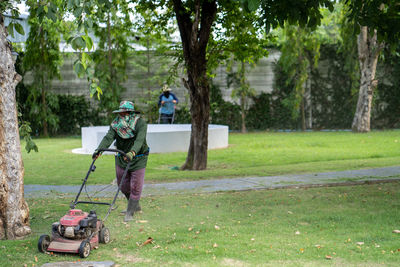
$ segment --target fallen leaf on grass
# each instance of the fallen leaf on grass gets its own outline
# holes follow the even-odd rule
[[[135,222],[140,223],[148,223],[148,221],[146,220],[138,220]]]
[[[296,235],[300,235],[300,231],[296,231],[295,233]]]
[[[37,256],[34,256],[35,263],[36,262],[38,262],[38,260]]]
[[[148,239],[140,245],[141,247],[146,245],[152,243],[153,239],[154,238],[148,237]]]
[[[400,232],[400,230],[394,230],[391,232],[399,234]]]
[[[332,256],[328,255],[326,255],[325,258],[329,260],[333,259],[332,258]]]
[[[220,230],[220,227],[217,225],[215,225],[215,229],[218,230]]]
[[[215,248],[219,247],[218,246],[218,244],[214,243],[213,246]]]
[[[365,244],[363,243],[365,242],[358,242],[356,244],[360,246]]]
[[[189,230],[187,231],[192,231],[194,229],[191,227],[187,229]]]

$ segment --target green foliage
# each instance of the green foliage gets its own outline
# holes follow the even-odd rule
[[[38,148],[35,142],[33,141],[31,136],[32,130],[29,122],[25,121],[22,120],[22,114],[20,113],[18,113],[19,128],[19,132],[20,136],[25,142],[25,150],[29,153],[33,150],[36,152],[38,152]]]
[[[372,31],[377,29],[378,39],[381,42],[385,42],[391,44],[397,45],[400,38],[400,8],[398,0],[389,0],[385,1],[379,0],[372,0],[368,1],[362,0],[348,0],[347,2],[349,6],[350,12],[348,15],[351,20],[355,22],[355,29],[359,34],[360,26],[367,26]]]
[[[177,66],[176,53],[172,50],[173,44],[171,39],[171,35],[176,29],[176,27],[168,25],[160,28],[159,22],[154,22],[158,16],[158,12],[150,9],[144,9],[138,6],[137,12],[138,17],[133,26],[135,37],[132,42],[141,48],[135,51],[130,62],[136,71],[133,78],[139,82],[137,84],[143,95],[139,102],[146,103],[144,110],[149,123],[154,123],[158,117],[158,98],[161,93],[161,89],[164,84],[170,85],[174,84],[177,74],[176,70]]]
[[[338,29],[343,15],[342,11],[343,9],[341,3],[336,3],[333,13],[327,9],[320,8],[321,14],[324,14],[324,19],[320,21],[320,25],[316,28],[304,27],[297,25],[286,23],[284,29],[275,31],[278,36],[282,54],[278,62],[280,70],[285,74],[279,78],[286,77],[285,86],[289,91],[283,92],[282,96],[286,97],[281,101],[290,111],[295,122],[300,115],[301,117],[301,124],[303,131],[306,127],[305,123],[306,117],[305,109],[310,107],[306,105],[305,95],[311,95],[312,100],[324,98],[322,93],[319,92],[320,88],[327,88],[323,83],[314,83],[313,76],[318,70],[318,64],[320,57],[320,49],[321,45],[328,45],[338,43],[344,35],[338,35]],[[325,110],[325,105],[320,108]],[[349,62],[351,60],[345,59]]]
[[[3,13],[6,12],[10,12],[11,16],[13,19],[17,19],[19,16],[19,11],[17,5],[17,4],[21,3],[21,0],[5,0],[0,2],[0,19],[1,23],[5,23],[3,21]],[[20,34],[24,34],[24,32],[23,28],[18,22],[18,20],[13,20],[15,21],[12,21],[8,24],[7,29],[8,33],[13,37],[14,37],[14,31],[18,32]]]
[[[274,89],[271,93],[271,107],[272,127],[276,129],[299,129],[300,124],[298,117],[297,119],[292,116],[294,108],[288,104],[288,100],[293,96],[293,84],[288,83],[287,73],[285,71],[282,65],[278,62],[274,66],[274,73],[275,77],[274,84]]]
[[[379,80],[378,88],[375,92],[374,99],[375,99],[372,111],[371,122],[372,126],[378,128],[400,128],[400,91],[398,87],[400,83],[400,44],[395,51],[395,53],[392,53],[389,48],[384,51],[383,58],[378,66],[377,76]]]
[[[241,123],[240,108],[237,104],[226,101],[223,99],[220,88],[216,85],[211,82],[210,83],[210,123],[217,124],[228,125],[230,130],[239,130],[241,127]]]
[[[97,90],[95,94],[100,101],[100,108],[106,111],[109,116],[112,116],[111,112],[117,106],[121,100],[121,95],[126,89],[123,85],[127,78],[126,72],[128,63],[131,35],[131,30],[132,24],[130,20],[131,12],[126,1],[111,1],[103,4],[104,1],[99,1],[100,5],[91,15],[91,20],[93,23],[93,28],[98,39],[98,47],[92,56],[94,65],[94,76],[98,82],[101,91]],[[87,47],[88,41],[91,40],[87,36],[82,39],[85,41],[81,43]],[[82,61],[86,58],[82,54]],[[88,66],[82,65],[86,68]]]
[[[137,109],[139,109],[148,123],[157,123],[159,115],[159,111],[158,102],[159,96],[162,92],[160,88],[159,90],[153,90],[147,91],[145,96],[138,101],[137,105]]]
[[[81,133],[81,127],[84,127],[94,125],[103,125],[108,123],[108,119],[101,117],[99,109],[93,109],[88,101],[83,96],[55,95],[48,92],[47,97],[53,105],[49,105],[49,111],[51,107],[52,114],[49,120],[49,132],[53,135],[75,135]],[[39,112],[40,107],[40,103],[33,103],[29,101],[30,108],[27,109],[26,105],[20,103],[23,107],[25,111],[23,118],[29,122],[33,132],[36,136],[40,131],[42,124],[33,111]]]
[[[342,64],[348,56],[348,54],[341,52],[336,45],[322,45],[320,49],[320,57],[321,67],[312,69],[308,76],[308,85],[312,88],[311,95],[313,129],[347,129],[350,127],[355,106],[356,96],[357,91],[352,90],[352,80],[347,73],[346,66]],[[301,124],[299,119],[290,115],[293,111],[294,104],[293,93],[294,81],[288,80],[288,75],[285,68],[278,62],[275,71],[275,89],[272,94],[272,106],[273,128],[284,128],[295,129],[299,128]]]
[[[44,2],[39,5],[37,1],[27,1],[27,4],[30,8],[30,14],[28,20],[30,27],[29,36],[26,43],[26,51],[23,58],[23,64],[25,71],[32,71],[33,82],[29,87],[30,94],[27,99],[26,107],[30,107],[30,112],[31,123],[42,126],[41,133],[47,136],[49,127],[55,129],[57,124],[57,119],[53,112],[56,109],[58,104],[56,100],[49,92],[51,89],[51,81],[55,78],[60,78],[60,67],[63,63],[63,59],[60,50],[59,52],[60,34],[62,31],[62,22],[58,20],[51,20],[42,13],[50,14],[55,7],[53,3],[49,3],[50,9],[46,12],[43,7],[47,7]]]
[[[336,128],[343,129],[349,129],[352,121],[357,99],[358,91],[354,89],[354,80],[349,76],[347,67],[344,63],[350,57],[348,53],[342,52],[337,45],[323,45],[321,48],[321,56],[320,60],[323,65],[321,68],[314,69],[310,75],[311,85],[313,89],[312,93],[313,113],[313,128],[318,129],[332,129]]]
[[[223,56],[217,55],[214,60],[214,65],[220,65],[223,58],[227,65],[227,81],[228,87],[233,86],[232,97],[239,100],[240,110],[242,121],[242,132],[246,132],[246,115],[249,105],[249,98],[255,95],[255,91],[250,85],[246,78],[246,68],[255,66],[259,59],[267,56],[268,52],[266,48],[267,40],[265,33],[253,22],[257,20],[257,14],[253,12],[244,12],[238,3],[234,1],[226,3],[222,7],[216,20],[216,23],[221,25],[214,28],[214,41],[211,45],[218,46],[223,52]],[[215,57],[211,53],[213,50],[209,48],[209,58]],[[208,64],[210,67],[210,59]]]
[[[297,118],[300,114],[300,109],[303,104],[304,106],[304,96],[307,89],[306,84],[309,78],[309,73],[317,67],[320,54],[319,55],[320,44],[319,40],[313,33],[310,28],[304,28],[297,26],[286,24],[284,30],[285,38],[281,50],[282,54],[279,61],[283,69],[288,75],[287,84],[293,84],[293,91],[286,100],[287,105],[293,107],[292,112],[293,118]]]
[[[253,104],[248,110],[246,118],[247,120],[247,128],[254,130],[266,130],[272,128],[273,124],[273,117],[271,113],[271,107],[272,99],[271,94],[263,93],[252,97]]]
[[[18,8],[17,8],[16,4],[18,4],[22,1],[20,0],[5,0],[0,2],[0,14],[2,14],[7,11],[10,11],[13,17],[17,18],[19,14]]]
[[[81,0],[69,0],[67,1],[61,1],[60,6],[58,10],[58,14],[65,12],[71,17],[71,13],[75,17],[74,24],[70,24],[72,33],[63,37],[78,53],[78,58],[74,64],[74,70],[78,77],[86,77],[89,84],[89,92],[91,97],[95,95],[99,98],[102,93],[102,89],[99,85],[99,80],[95,75],[94,66],[95,64],[89,52],[93,49],[93,41],[88,32],[93,32],[94,24],[92,14],[99,11],[111,8],[112,3],[105,0],[93,0],[89,1]]]
[[[180,104],[180,108],[179,106],[175,111],[174,123],[179,124],[190,124],[191,122],[191,117],[189,107],[186,105],[184,105]]]
[[[68,135],[81,135],[81,127],[102,125],[105,123],[106,119],[99,117],[99,110],[91,108],[89,103],[84,96],[58,95],[58,102],[59,108],[55,113],[58,118],[58,125],[57,134]]]
[[[350,76],[350,87],[352,94],[358,94],[360,87],[360,68],[359,64],[358,53],[357,39],[359,28],[358,30],[355,22],[349,19],[348,15],[349,13],[349,8],[347,5],[343,5],[340,14],[340,39],[338,52],[348,56],[346,56],[343,59],[342,63],[344,71],[349,78]]]
[[[227,75],[228,81],[227,83],[229,88],[233,83],[234,87],[231,96],[235,99],[239,100],[240,111],[242,120],[242,124],[241,131],[246,133],[246,121],[247,111],[249,107],[250,103],[250,97],[255,96],[255,92],[254,88],[251,88],[249,83],[246,79],[245,71],[245,64],[242,60],[239,71],[237,72],[231,73]]]
[[[266,29],[266,32],[279,26],[283,27],[287,20],[290,24],[298,24],[302,27],[306,27],[314,29],[321,23],[322,17],[320,7],[327,7],[331,12],[334,8],[334,2],[329,0],[310,0],[298,1],[284,0],[280,1],[268,0],[237,0],[240,1],[246,10],[250,12],[259,10],[261,14],[260,20],[260,24],[265,25]]]
[[[48,119],[49,125],[49,132],[51,135],[70,134],[80,134],[80,127],[95,125],[103,125],[109,122],[100,116],[100,111],[96,109],[91,108],[89,102],[82,96],[55,95],[46,91],[47,107],[50,114]],[[26,86],[22,81],[16,86],[16,97],[20,112],[19,122],[20,126],[20,134],[27,142],[27,149],[34,149],[31,142],[30,134],[38,136],[42,128],[42,122],[39,116],[41,105],[41,99],[36,90],[32,90],[30,86]],[[24,76],[24,74],[21,62],[23,57],[23,52],[20,52],[16,62],[16,70],[20,75]]]

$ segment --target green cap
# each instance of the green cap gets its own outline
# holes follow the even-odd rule
[[[133,112],[134,110],[134,104],[130,101],[122,101],[120,104],[119,108],[118,110],[114,110],[113,113],[129,112]]]

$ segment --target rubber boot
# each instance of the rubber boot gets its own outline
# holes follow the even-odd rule
[[[129,199],[127,209],[127,211],[125,215],[124,221],[127,222],[133,220],[133,216],[137,207],[139,203],[139,200],[131,199]]]
[[[137,207],[134,211],[134,212],[138,212],[141,211],[141,207],[139,203],[138,203]],[[124,210],[120,212],[121,215],[125,215],[127,211],[128,210]]]
[[[128,201],[129,201],[130,195],[130,193],[124,193],[125,196]],[[121,215],[125,215],[127,211],[128,210],[124,210],[120,212]]]

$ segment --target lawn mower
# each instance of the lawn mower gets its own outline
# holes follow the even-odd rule
[[[112,203],[89,201],[79,201],[79,198],[91,172],[95,171],[96,167],[94,164],[97,158],[94,158],[92,162],[85,178],[74,201],[70,205],[70,210],[59,221],[52,224],[52,235],[41,235],[38,242],[38,250],[43,253],[50,252],[73,253],[79,254],[81,258],[85,258],[89,256],[91,249],[98,248],[99,243],[109,243],[110,239],[110,231],[104,224],[112,209],[115,209],[115,203],[124,180],[131,164],[130,160],[125,169],[121,182],[113,199]],[[97,216],[96,211],[85,212],[75,207],[79,204],[110,205],[104,219],[101,219]],[[105,151],[116,152],[127,158],[125,153],[123,151],[116,149],[100,149],[98,153]]]

